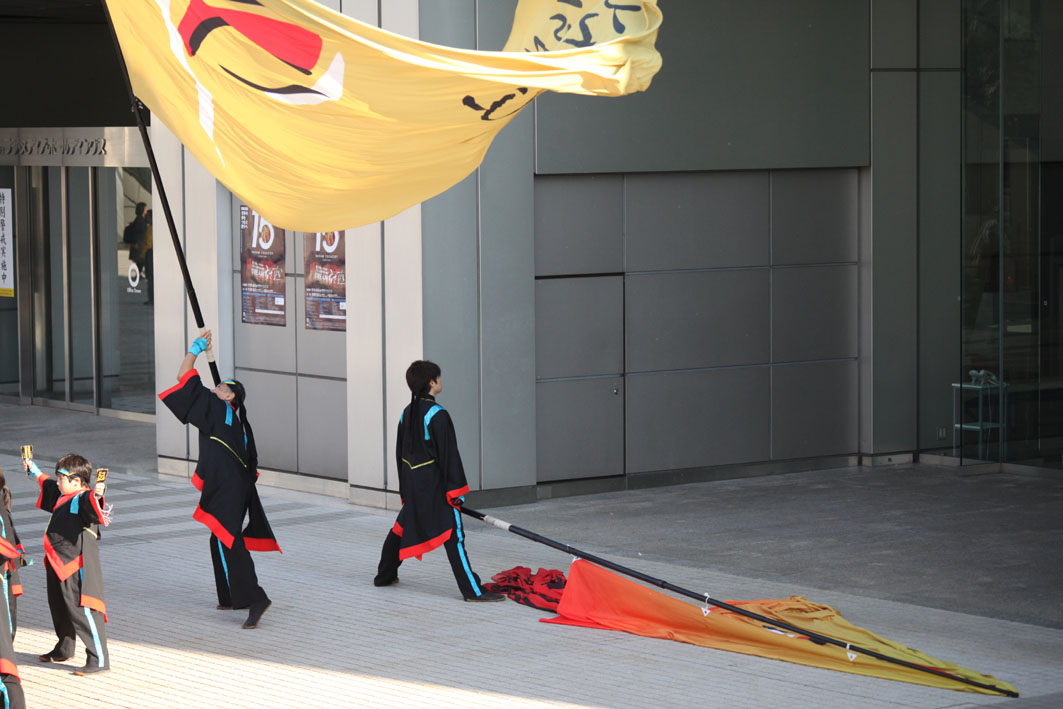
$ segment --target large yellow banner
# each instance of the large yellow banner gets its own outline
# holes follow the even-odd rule
[[[313,232],[341,230],[384,219],[445,190],[477,168],[496,133],[544,90],[614,97],[646,89],[662,62],[654,45],[662,17],[655,0],[519,0],[510,37],[501,53],[464,50],[420,42],[357,21],[308,0],[106,0],[136,95],[223,184],[274,225],[291,230]]]

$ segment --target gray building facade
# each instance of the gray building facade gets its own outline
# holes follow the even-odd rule
[[[1063,332],[1060,260],[1063,220],[1053,198],[1063,180],[1059,60],[1063,8],[1038,0],[781,0],[659,2],[665,18],[657,44],[665,63],[649,91],[615,100],[546,93],[500,134],[479,170],[448,191],[391,219],[347,231],[347,332],[319,332],[303,327],[302,238],[288,234],[287,325],[275,328],[240,322],[238,202],[157,122],[150,132],[208,324],[218,333],[220,369],[246,382],[264,482],[341,496],[362,504],[397,506],[394,427],[408,398],[402,372],[417,357],[433,359],[444,368],[443,401],[455,420],[470,485],[484,502],[518,502],[554,495],[855,464],[878,465],[923,458],[967,464],[1058,466],[1063,446],[1063,401],[1057,402]],[[388,2],[333,0],[329,5],[357,19],[430,42],[487,51],[502,48],[516,2],[467,0]],[[0,151],[0,190],[10,183],[15,204],[70,224],[91,219],[98,244],[110,243],[132,205],[110,211],[110,222],[30,194],[33,179],[53,189],[87,178],[135,194],[142,157],[77,166]],[[0,394],[25,403],[77,404],[73,383],[48,400],[39,389],[41,291],[57,281],[25,259],[17,298],[0,301],[0,333],[20,339],[20,359],[4,365]],[[27,81],[25,104],[5,118],[0,140],[24,140],[48,129],[122,126],[111,61],[98,23],[32,23],[32,32],[97,37],[93,55],[112,70],[96,101],[84,111],[32,105]],[[172,254],[161,228],[154,259],[151,337],[152,389],[167,389],[194,329]],[[161,471],[189,476],[196,457],[195,437],[154,403]],[[102,412],[107,313],[97,287],[95,320],[95,410]],[[17,244],[29,252],[49,220],[21,216]],[[15,51],[29,52],[27,31],[4,21]],[[62,238],[70,255],[78,248],[72,225]],[[96,245],[97,262],[115,258]]]

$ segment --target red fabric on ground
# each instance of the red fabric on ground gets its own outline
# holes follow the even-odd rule
[[[483,584],[488,591],[504,594],[516,602],[543,610],[556,612],[566,584],[565,573],[555,569],[541,569],[533,575],[530,568],[519,566],[495,574],[492,578],[495,583]]]

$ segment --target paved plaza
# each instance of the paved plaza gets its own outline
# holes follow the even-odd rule
[[[260,580],[274,602],[257,630],[241,630],[244,611],[216,611],[206,529],[191,519],[198,494],[187,482],[153,472],[153,426],[63,411],[0,404],[0,461],[14,494],[13,517],[34,565],[23,570],[16,649],[29,707],[677,707],[1063,707],[1063,603],[1059,599],[1063,485],[1052,476],[970,475],[958,469],[923,466],[836,470],[565,498],[488,511],[501,518],[721,600],[802,595],[837,608],[847,619],[907,645],[1013,683],[1023,695],[1018,700],[908,685],[620,633],[538,623],[543,613],[514,603],[463,604],[442,551],[402,566],[398,585],[376,589],[371,583],[380,547],[395,513],[350,505],[344,500],[269,488],[259,490],[284,554],[255,554]],[[70,674],[84,654],[64,665],[43,665],[36,658],[55,642],[46,603],[41,538],[48,515],[34,508],[36,488],[22,473],[16,445],[34,442],[40,467],[48,472],[63,452],[80,451],[113,470],[108,496],[115,518],[101,540],[113,671],[86,679]],[[467,546],[474,568],[484,577],[515,565],[568,569],[568,555],[467,519]]]

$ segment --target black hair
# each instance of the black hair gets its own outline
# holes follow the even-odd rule
[[[442,374],[439,366],[433,362],[425,360],[417,360],[410,364],[405,374],[407,384],[414,396],[418,396],[427,395],[430,383]]]
[[[248,466],[250,470],[257,471],[257,461],[258,463],[257,450],[253,432],[247,419],[245,403],[246,399],[246,389],[242,383],[237,380],[232,379],[223,381],[235,395],[234,402],[238,411],[238,415],[247,440]]]
[[[12,496],[11,491],[6,484],[6,478],[1,468],[0,471],[0,499],[7,510],[10,511],[11,507],[11,502]]]
[[[84,484],[86,488],[90,486],[93,472],[91,463],[85,457],[71,453],[60,458],[56,465],[56,472],[67,476],[79,478]]]
[[[416,435],[414,420],[416,411],[417,399],[428,395],[432,381],[441,376],[441,368],[433,362],[425,360],[417,360],[410,364],[405,374],[407,384],[411,391],[411,402],[405,422],[405,440],[411,444],[421,439]]]
[[[142,202],[137,202],[135,208],[135,212],[136,216],[143,216],[146,208],[147,207],[146,203]]]

